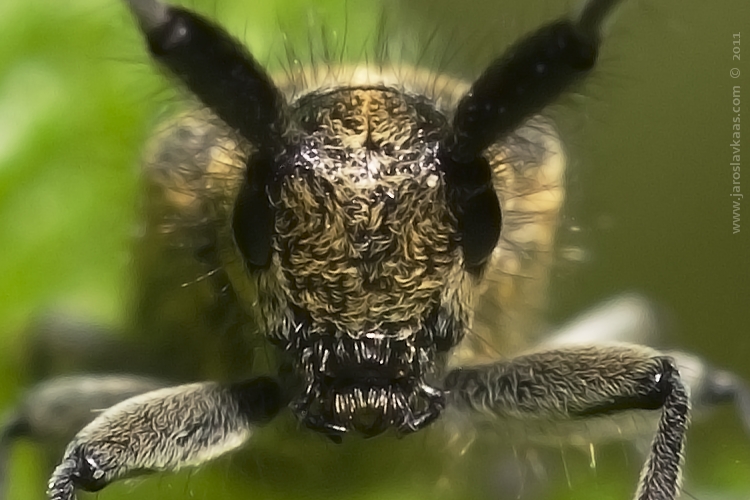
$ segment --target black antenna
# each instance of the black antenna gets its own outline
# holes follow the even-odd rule
[[[230,127],[236,130],[258,149],[248,160],[246,176],[233,210],[232,223],[234,239],[248,266],[258,268],[267,266],[270,260],[273,225],[273,214],[267,190],[274,173],[275,158],[285,149],[284,134],[286,130],[286,101],[264,70],[246,49],[221,27],[202,17],[185,9],[169,6],[156,0],[126,0],[147,40],[148,47],[153,58],[181,81],[185,86]]]
[[[489,257],[499,240],[502,219],[499,203],[492,187],[490,167],[483,154],[490,145],[506,137],[553,102],[595,67],[604,26],[619,0],[591,0],[585,5],[577,19],[562,19],[541,27],[510,47],[503,56],[495,60],[473,84],[468,92],[458,103],[453,120],[452,132],[440,144],[440,158],[458,227],[466,265],[470,269],[479,268]]]
[[[285,129],[285,99],[264,70],[246,49],[221,27],[198,15],[182,8],[169,6],[155,0],[126,0],[146,38],[149,50],[153,58],[181,81],[196,96],[228,125],[236,130],[261,150],[272,152],[278,151],[283,145],[282,136]]]
[[[458,104],[453,121],[453,137],[446,142],[452,160],[459,163],[469,162],[483,152],[489,145],[513,132],[527,120],[554,102],[566,91],[588,74],[595,66],[601,42],[601,31],[619,0],[593,0],[586,4],[577,19],[562,19],[541,27],[510,47],[504,55],[494,61],[474,83],[469,91]]]

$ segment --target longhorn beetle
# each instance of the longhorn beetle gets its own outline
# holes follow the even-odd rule
[[[127,0],[155,62],[203,105],[174,119],[159,135],[145,167],[151,207],[145,238],[171,241],[160,257],[178,256],[163,267],[179,266],[187,254],[191,269],[201,269],[210,294],[199,299],[200,320],[240,336],[255,328],[263,332],[278,359],[274,373],[225,383],[211,382],[164,386],[155,380],[124,377],[90,380],[92,387],[68,378],[52,388],[53,398],[73,390],[85,408],[118,401],[82,428],[68,446],[48,485],[51,500],[72,500],[77,490],[96,491],[115,481],[145,471],[168,471],[204,462],[251,442],[256,430],[281,413],[291,412],[303,432],[312,431],[338,442],[350,435],[373,437],[388,431],[405,437],[431,426],[451,412],[469,414],[484,422],[579,421],[641,410],[656,416],[655,434],[634,498],[671,500],[678,495],[684,443],[691,405],[687,385],[679,373],[679,358],[636,344],[616,342],[546,345],[509,359],[488,359],[492,352],[473,333],[514,327],[486,321],[487,300],[501,302],[520,285],[505,276],[526,265],[511,249],[520,243],[540,252],[549,246],[562,198],[563,153],[553,125],[538,115],[593,71],[606,26],[619,1],[591,0],[575,15],[547,24],[517,41],[471,84],[412,68],[404,74],[382,66],[332,66],[308,81],[294,71],[273,80],[252,55],[215,23],[188,10],[152,0]],[[727,385],[707,388],[711,396],[732,397],[740,385],[734,378]],[[21,412],[12,429],[19,434],[31,431]]]

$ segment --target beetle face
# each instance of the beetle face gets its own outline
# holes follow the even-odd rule
[[[465,280],[455,218],[450,209],[438,153],[439,143],[448,129],[446,120],[425,97],[411,97],[390,88],[367,87],[308,94],[293,105],[293,120],[302,126],[297,139],[275,161],[273,174],[264,191],[273,212],[272,257],[260,280],[259,298],[270,337],[289,354],[297,375],[304,380],[304,392],[292,406],[300,418],[312,427],[334,433],[355,430],[371,436],[393,426],[403,433],[416,430],[437,416],[443,406],[441,393],[428,381],[436,375],[436,357],[459,343],[465,327]],[[242,242],[244,227],[235,223],[236,238]]]
[[[579,79],[576,72],[593,64],[589,43],[614,2],[590,0],[580,15],[541,27],[459,92],[447,74],[434,74],[426,86],[407,64],[404,81],[350,80],[326,53],[323,67],[313,68],[311,86],[290,66],[285,77],[272,78],[218,27],[185,11],[150,0],[128,0],[154,57],[203,104],[168,124],[145,163],[147,209],[139,245],[137,310],[121,333],[140,334],[145,349],[124,350],[116,343],[113,358],[125,362],[150,354],[159,375],[186,361],[175,380],[215,379],[162,389],[94,413],[119,399],[162,384],[125,376],[80,378],[52,386],[28,412],[49,410],[49,423],[65,429],[61,401],[85,419],[99,415],[73,439],[48,484],[53,500],[74,500],[77,489],[96,489],[138,471],[169,470],[202,463],[247,443],[253,447],[242,480],[257,470],[266,481],[269,447],[287,489],[289,447],[254,436],[269,419],[291,408],[300,422],[337,440],[343,433],[374,435],[391,429],[404,434],[422,428],[451,406],[435,432],[399,442],[376,440],[389,460],[379,460],[358,441],[333,451],[309,432],[288,433],[289,420],[277,428],[302,457],[292,465],[308,497],[319,480],[326,496],[347,491],[344,481],[332,483],[309,450],[325,449],[327,464],[349,464],[360,492],[384,483],[391,491],[398,480],[390,469],[401,469],[410,483],[424,476],[425,495],[454,496],[467,485],[475,492],[518,496],[525,485],[524,457],[538,465],[536,453],[523,453],[526,444],[589,445],[593,466],[595,441],[642,431],[620,426],[617,413],[665,408],[636,497],[652,499],[676,498],[689,404],[673,362],[647,347],[596,345],[642,327],[614,324],[651,312],[647,306],[630,308],[625,320],[609,311],[557,332],[555,343],[540,337],[542,318],[530,316],[546,310],[550,266],[565,256],[554,235],[562,218],[565,156],[553,128],[536,114]],[[726,375],[712,388],[713,379],[702,373],[688,377],[695,407],[730,397],[737,388]],[[67,364],[95,359],[108,370],[122,369],[99,358],[98,343],[71,342],[72,357],[50,342],[48,350]],[[265,333],[284,356],[281,366],[254,365],[258,331]],[[442,456],[447,441],[454,452],[475,422],[483,442],[460,462]],[[512,446],[521,476],[517,495],[495,444]],[[18,419],[8,429],[35,437],[43,432]],[[637,179],[640,162],[629,162],[628,178]],[[318,86],[318,69],[335,81]],[[582,347],[567,343],[590,331]],[[539,340],[534,352],[513,356]],[[698,359],[695,372],[710,371]],[[260,323],[246,313],[259,309]],[[373,69],[359,64],[352,74]]]

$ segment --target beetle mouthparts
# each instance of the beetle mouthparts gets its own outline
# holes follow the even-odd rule
[[[393,427],[401,435],[415,432],[427,426],[440,415],[445,406],[443,391],[421,383],[414,387],[406,388],[398,385],[360,386],[349,387],[345,390],[330,389],[317,385],[309,386],[302,398],[292,403],[292,410],[308,428],[326,434],[335,441],[340,442],[342,434],[353,431],[368,437],[374,437]]]
[[[299,367],[305,378],[305,392],[290,406],[302,423],[310,428],[336,438],[350,431],[355,431],[367,437],[378,435],[393,427],[401,434],[407,434],[423,428],[439,416],[445,405],[442,391],[427,384],[424,379],[425,374],[431,371],[435,349],[415,346],[413,339],[396,339],[385,337],[367,337],[359,338],[321,336],[311,340],[302,350]]]

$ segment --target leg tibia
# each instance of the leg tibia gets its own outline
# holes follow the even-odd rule
[[[266,421],[277,413],[282,404],[279,386],[272,379],[260,378],[240,384],[227,386],[211,383],[192,384],[153,391],[119,403],[103,413],[76,435],[68,447],[62,461],[53,474],[49,484],[49,495],[52,500],[73,500],[77,489],[96,491],[118,479],[149,471],[172,471],[187,466],[199,465],[239,447],[245,443],[252,433],[254,423]]]
[[[452,404],[501,417],[563,419],[610,413],[630,409],[657,409],[661,407],[669,391],[664,374],[672,369],[668,359],[658,356],[650,349],[626,345],[605,346],[577,346],[532,353],[503,362],[476,367],[457,369],[448,375],[445,382]]]
[[[493,417],[526,420],[560,421],[615,414],[632,410],[662,410],[648,460],[643,469],[637,495],[637,500],[673,500],[678,495],[685,434],[688,425],[689,405],[687,393],[672,359],[640,346],[615,344],[604,346],[589,346],[567,347],[532,353],[513,359],[488,365],[455,370],[446,377],[449,404]]]

